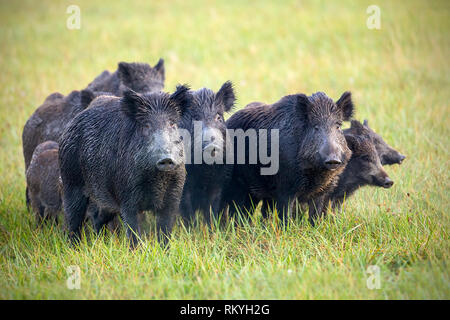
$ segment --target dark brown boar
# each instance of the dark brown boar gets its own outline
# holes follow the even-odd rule
[[[53,141],[47,141],[38,145],[34,152],[29,166],[26,173],[28,195],[32,209],[35,214],[38,223],[49,220],[58,222],[58,216],[61,212],[61,198],[60,175],[58,160],[58,144]]]

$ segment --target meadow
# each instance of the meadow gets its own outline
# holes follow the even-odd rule
[[[450,299],[449,185],[450,5],[448,1],[244,1],[114,1],[0,1],[0,299]],[[236,226],[232,223],[217,224],[210,230],[203,224],[189,231],[177,224],[168,250],[164,251],[155,241],[152,215],[148,214],[148,235],[138,249],[130,252],[123,233],[118,235],[107,232],[99,238],[88,230],[88,236],[76,251],[72,248],[61,228],[50,225],[39,228],[25,206],[25,184],[21,137],[23,126],[28,118],[51,92],[66,93],[83,88],[104,69],[115,70],[119,61],[140,61],[155,64],[161,56],[166,60],[166,90],[173,91],[177,83],[188,83],[193,88],[208,87],[217,91],[225,80],[233,81],[238,97],[237,110],[252,101],[274,102],[284,95],[300,92],[308,94],[321,90],[336,100],[346,90],[352,91],[358,120],[369,119],[370,126],[391,145],[407,156],[403,164],[385,167],[395,184],[391,189],[364,188],[346,202],[344,210],[311,227],[306,220],[293,220],[284,227],[274,218],[264,223],[258,212],[251,223]],[[78,5],[81,11],[81,29],[68,29],[66,8],[72,4]],[[81,269],[81,289],[69,290],[66,283],[68,276],[67,267],[76,265]],[[366,10],[373,3],[380,8],[381,29],[369,29],[366,24],[369,15]],[[379,289],[372,289],[367,285],[369,265],[379,267]]]

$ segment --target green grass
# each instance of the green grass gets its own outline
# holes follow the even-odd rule
[[[65,10],[73,1],[0,1],[0,299],[12,299],[178,298],[285,299],[322,298],[379,299],[450,298],[449,251],[449,165],[450,5],[448,1],[375,1],[381,9],[381,30],[368,30],[366,9],[374,1],[282,1],[248,1],[226,0],[211,6],[205,1],[165,1],[113,2],[75,1],[81,8],[81,30],[67,30]],[[114,70],[118,61],[146,61],[154,64],[160,56],[166,60],[166,88],[171,91],[177,83],[189,83],[193,88],[208,87],[217,90],[225,80],[233,80],[237,91],[239,108],[254,100],[272,102],[289,93],[323,91],[336,100],[345,89],[353,91],[358,119],[368,118],[372,127],[409,158],[403,164],[386,168],[395,184],[391,190],[365,188],[349,200],[343,213],[327,219],[314,229],[304,221],[294,221],[283,230],[274,220],[263,224],[257,215],[254,224],[235,227],[231,223],[211,232],[202,226],[188,232],[177,225],[169,250],[164,252],[150,235],[139,250],[129,251],[123,235],[92,236],[75,251],[69,246],[63,231],[50,225],[36,230],[31,214],[26,211],[24,197],[25,184],[21,134],[25,121],[50,93],[58,91],[64,94],[83,88],[104,69]],[[81,290],[68,290],[66,267],[77,264],[82,271]],[[380,266],[381,289],[369,290],[366,285],[366,270],[369,265]]]

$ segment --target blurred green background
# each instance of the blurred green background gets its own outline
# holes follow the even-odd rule
[[[220,1],[0,1],[0,298],[365,298],[449,298],[449,174],[450,1],[247,1],[228,0]],[[396,185],[390,190],[366,188],[349,200],[345,214],[325,221],[315,230],[302,221],[283,231],[262,224],[212,233],[202,227],[191,233],[178,229],[169,253],[162,252],[151,242],[137,254],[129,253],[122,237],[108,236],[104,243],[87,244],[84,252],[75,252],[68,247],[63,232],[50,228],[37,231],[24,203],[25,185],[21,135],[26,120],[51,92],[67,93],[84,87],[105,69],[115,70],[119,61],[156,63],[161,56],[166,60],[166,90],[172,91],[177,83],[189,83],[193,88],[208,87],[216,91],[226,79],[234,82],[240,108],[253,101],[275,102],[284,95],[300,92],[308,94],[321,90],[336,100],[346,89],[353,92],[357,120],[368,119],[371,126],[391,145],[408,156],[403,165],[386,168]],[[65,266],[75,263],[81,265],[84,277],[82,290],[70,291],[65,286]],[[367,290],[365,269],[370,263],[381,266],[382,286],[380,290]],[[67,29],[67,6],[77,4],[81,11],[81,29]],[[381,30],[369,30],[367,7],[373,3],[381,9]]]

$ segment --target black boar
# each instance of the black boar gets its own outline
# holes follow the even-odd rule
[[[99,91],[110,92],[118,96],[122,96],[124,90],[129,88],[136,92],[142,93],[147,92],[157,92],[163,90],[164,86],[165,75],[164,60],[160,59],[157,64],[153,67],[146,63],[132,63],[120,62],[116,71],[112,73],[105,71],[96,78],[88,85],[87,89],[94,91]]]
[[[279,152],[279,169],[277,173],[272,175],[261,175],[260,170],[263,166],[260,160],[255,164],[249,164],[249,144],[245,144],[245,150],[238,150],[235,144],[235,152],[245,152],[246,164],[236,164],[236,158],[231,182],[225,193],[225,198],[230,207],[230,213],[235,206],[244,212],[249,211],[261,200],[270,205],[274,205],[280,217],[285,219],[292,200],[298,198],[310,204],[310,208],[314,207],[315,201],[321,202],[329,190],[336,185],[338,176],[342,173],[350,157],[351,153],[347,146],[341,127],[342,122],[348,120],[352,117],[354,107],[351,98],[350,92],[345,92],[338,101],[334,102],[322,92],[318,92],[309,97],[303,94],[288,95],[272,105],[259,104],[247,107],[235,113],[226,123],[228,129],[258,129],[279,130],[279,141],[277,150],[272,150],[272,142],[268,142],[267,155],[275,151]],[[320,213],[319,209],[311,213],[312,220]],[[259,148],[264,147],[259,142]],[[268,140],[272,139],[268,133]]]
[[[186,224],[194,215],[196,210],[202,212],[207,223],[211,223],[211,212],[217,214],[221,205],[222,198],[222,187],[227,183],[231,176],[231,168],[225,164],[226,142],[226,127],[223,113],[231,111],[235,102],[235,95],[231,82],[225,82],[217,93],[205,88],[192,92],[193,98],[193,103],[190,109],[184,113],[179,127],[185,129],[190,133],[191,141],[190,164],[186,164],[187,175],[180,207],[183,218]],[[195,152],[203,156],[196,163]],[[206,161],[205,156],[209,158]],[[198,150],[194,149],[199,146]]]
[[[33,153],[31,161],[26,173],[28,196],[30,200],[31,207],[35,214],[36,219],[38,223],[50,220],[58,223],[58,216],[61,211],[61,191],[59,182],[60,176],[60,172],[58,162],[58,144],[53,141],[47,141],[38,145]]]
[[[183,145],[177,125],[185,111],[189,108],[192,98],[186,86],[179,86],[172,96],[164,92],[140,94],[130,90],[125,91],[123,98],[103,96],[95,99],[91,106],[75,118],[66,129],[60,141],[60,162],[65,215],[71,240],[75,241],[79,239],[81,227],[85,217],[88,201],[93,201],[99,208],[112,212],[119,212],[125,224],[133,248],[137,242],[137,237],[140,233],[137,214],[146,210],[153,210],[157,217],[158,238],[165,242],[172,228],[175,216],[178,212],[185,178]]]
[[[373,131],[368,125],[368,120],[364,120],[363,124],[369,131],[371,138],[375,145],[377,151],[380,157],[381,163],[383,165],[401,164],[406,157],[390,146],[384,141],[382,137]],[[343,131],[346,132],[347,129]]]

